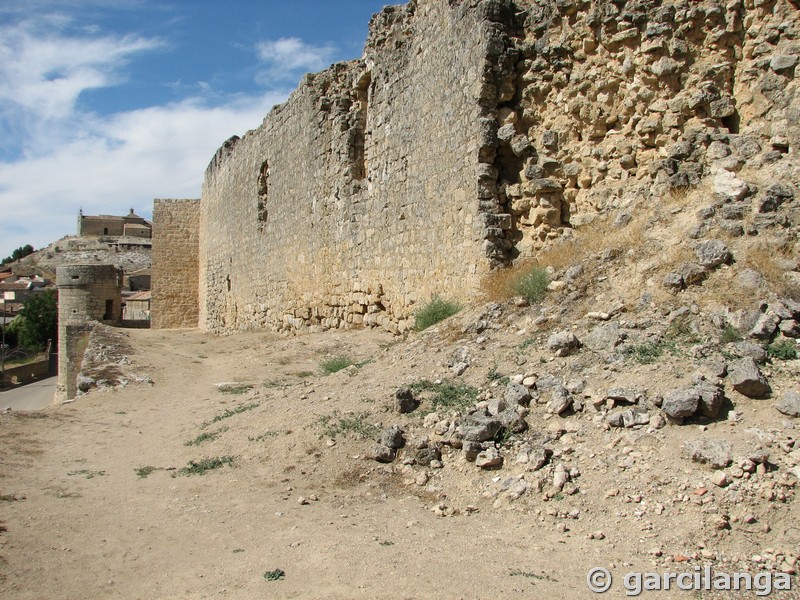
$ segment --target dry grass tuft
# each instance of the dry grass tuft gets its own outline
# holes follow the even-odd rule
[[[795,299],[800,298],[800,290],[796,285],[792,285],[785,277],[785,272],[777,262],[776,257],[795,261],[797,255],[794,248],[794,244],[775,245],[755,244],[747,250],[745,255],[740,261],[745,268],[749,268],[758,272],[764,277],[766,290],[780,296],[787,296]]]
[[[497,302],[506,300],[519,294],[517,290],[518,282],[534,269],[544,269],[550,267],[558,271],[591,259],[603,252],[610,250],[618,256],[622,256],[632,249],[638,261],[644,251],[648,241],[645,231],[646,214],[635,217],[626,227],[615,227],[610,217],[599,219],[575,231],[574,237],[558,240],[538,253],[536,257],[520,259],[512,266],[495,270],[485,277],[481,284],[482,297],[487,301]]]
[[[736,267],[732,269],[713,271],[703,285],[700,298],[708,303],[725,306],[729,308],[752,308],[755,302],[771,295],[800,299],[800,289],[785,278],[785,272],[776,261],[776,258],[794,259],[795,253],[792,245],[776,246],[759,241],[746,248],[741,248],[736,255]],[[765,281],[757,288],[745,286],[737,279],[737,275],[746,269],[751,269],[759,273]]]

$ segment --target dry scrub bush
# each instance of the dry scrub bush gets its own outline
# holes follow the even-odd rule
[[[796,299],[800,299],[800,290],[796,285],[792,285],[785,277],[785,272],[777,262],[776,258],[796,260],[797,254],[793,242],[782,245],[755,244],[748,248],[741,262],[745,268],[749,268],[758,272],[764,277],[766,289],[779,296],[786,296]]]
[[[484,300],[496,302],[503,301],[515,296],[524,295],[519,288],[520,281],[526,279],[537,269],[541,271],[551,266],[555,271],[560,271],[578,263],[586,261],[607,250],[613,250],[619,257],[633,249],[636,258],[640,257],[647,240],[644,230],[645,216],[639,216],[623,227],[615,227],[609,217],[597,220],[576,230],[573,237],[559,240],[537,253],[536,257],[520,259],[512,266],[498,269],[487,275],[480,284]]]

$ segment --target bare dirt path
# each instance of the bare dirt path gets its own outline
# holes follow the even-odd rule
[[[374,468],[375,462],[355,459],[333,447],[330,467],[323,476],[312,479],[319,436],[286,400],[279,392],[258,408],[229,418],[229,428],[250,421],[253,432],[280,432],[267,438],[268,451],[241,435],[212,447],[183,445],[203,432],[197,427],[240,399],[217,391],[213,383],[232,380],[268,382],[318,368],[321,349],[332,348],[370,354],[389,339],[378,334],[334,335],[287,340],[262,334],[216,339],[193,332],[130,332],[138,349],[137,362],[153,377],[154,385],[93,392],[70,405],[49,407],[39,413],[5,415],[0,430],[2,457],[0,519],[7,530],[0,534],[1,573],[0,594],[3,598],[237,598],[270,597],[327,598],[534,597],[553,589],[573,588],[584,577],[583,563],[592,556],[591,549],[582,557],[536,527],[536,521],[526,514],[478,514],[447,518],[436,517],[419,497],[398,486],[395,476],[386,475],[366,484],[358,476]],[[237,455],[235,468],[226,467],[198,476],[175,476],[175,469],[208,455]],[[551,576],[554,564],[574,565],[574,572]],[[263,575],[278,568],[286,572],[282,579],[270,582]],[[149,466],[159,469],[142,478],[135,470]],[[299,496],[316,496],[319,500],[300,505]],[[300,430],[287,434],[294,420]],[[315,396],[307,402],[325,402]]]
[[[623,435],[592,424],[591,417],[552,420],[535,407],[530,418],[537,430],[555,426],[562,435],[554,446],[560,459],[580,467],[579,493],[547,500],[535,491],[512,503],[507,491],[529,468],[511,462],[500,471],[482,471],[456,451],[443,449],[443,470],[378,463],[366,457],[373,441],[358,438],[359,428],[400,422],[421,436],[422,416],[394,414],[391,401],[398,385],[447,374],[448,342],[399,341],[376,331],[316,334],[288,339],[259,332],[218,338],[192,331],[129,331],[133,368],[154,382],[92,392],[73,403],[36,412],[0,415],[0,599],[334,598],[592,598],[585,581],[590,567],[603,565],[620,577],[624,572],[694,568],[671,557],[751,556],[766,546],[794,548],[796,515],[794,502],[744,505],[733,514],[754,509],[760,522],[718,532],[716,504],[698,503],[692,489],[709,489],[704,498],[723,502],[724,492],[704,482],[709,472],[679,456],[680,436],[697,435],[694,427],[633,432]],[[519,341],[499,338],[474,360],[469,376],[481,381]],[[323,359],[347,355],[360,365],[327,376],[319,372]],[[202,470],[203,458],[233,462],[200,474],[182,474],[181,469]],[[746,413],[746,427],[773,416],[768,406]],[[662,591],[658,598],[716,597]],[[716,436],[732,427],[724,422],[715,426]],[[625,597],[618,583],[608,597]],[[221,392],[219,382],[240,382]]]

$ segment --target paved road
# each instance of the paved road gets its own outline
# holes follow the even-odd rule
[[[11,389],[0,391],[0,411],[9,407],[13,410],[37,410],[53,403],[54,399],[57,377],[53,376],[46,379]]]

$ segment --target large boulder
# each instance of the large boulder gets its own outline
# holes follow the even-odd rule
[[[547,405],[547,412],[554,414],[561,414],[573,406],[573,398],[567,389],[560,385],[558,385],[551,391],[551,398]]]
[[[496,448],[489,448],[479,453],[476,458],[475,461],[476,466],[485,469],[496,469],[502,467],[503,463],[503,457]]]
[[[414,411],[420,404],[419,400],[415,397],[412,389],[408,387],[400,387],[395,394],[395,409],[400,413],[409,413]]]
[[[728,365],[728,377],[731,384],[735,390],[748,397],[753,398],[762,398],[766,397],[770,394],[771,389],[767,381],[752,358],[746,357],[737,360]]]
[[[720,387],[709,383],[701,383],[695,388],[698,392],[700,397],[698,405],[698,412],[704,416],[713,419],[718,416],[725,400],[724,390]]]
[[[714,239],[701,242],[696,245],[695,250],[697,261],[703,268],[710,269],[729,262],[732,260],[732,256],[726,244],[722,240]]]
[[[394,450],[402,448],[405,444],[405,440],[403,432],[401,428],[397,426],[391,426],[384,429],[381,433],[379,442],[383,446]]]
[[[530,390],[524,385],[516,383],[509,383],[504,394],[504,399],[508,405],[529,405],[531,398]]]
[[[478,414],[474,414],[466,417],[463,423],[459,426],[459,430],[462,435],[464,440],[478,442],[482,442],[494,439],[500,431],[503,426],[501,421],[497,418]]]
[[[608,323],[599,325],[592,329],[585,337],[583,341],[588,348],[597,352],[604,351],[612,352],[622,341],[623,337],[618,323]]]
[[[547,342],[548,348],[556,354],[556,356],[566,356],[577,350],[580,346],[580,342],[573,332],[567,330],[555,333],[548,338]]]
[[[731,464],[732,460],[732,450],[731,446],[727,441],[711,438],[701,438],[686,442],[683,447],[685,452],[693,461],[708,465],[716,469],[724,468]]]
[[[631,428],[637,425],[646,425],[650,423],[650,418],[649,414],[646,410],[637,408],[622,408],[607,414],[606,421],[611,427],[618,427]]]
[[[695,388],[686,388],[668,392],[664,397],[661,408],[670,418],[681,421],[685,418],[694,416],[697,412],[699,407],[701,397],[699,391]]]
[[[722,169],[715,175],[713,182],[714,192],[725,199],[734,201],[743,199],[748,194],[749,190],[747,183],[737,177],[733,172]]]

